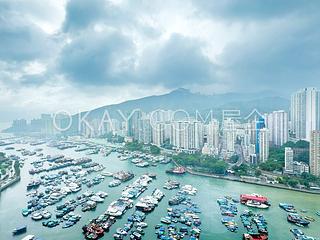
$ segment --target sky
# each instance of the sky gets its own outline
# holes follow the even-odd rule
[[[162,94],[181,87],[205,94],[215,94],[229,92],[250,92],[270,90],[286,97],[299,88],[311,86],[320,88],[320,1],[274,0],[257,1],[251,0],[155,0],[151,1],[135,0],[6,0],[0,0],[0,122],[5,122],[17,118],[31,118],[45,112],[67,111],[73,113],[128,100],[156,94]]]

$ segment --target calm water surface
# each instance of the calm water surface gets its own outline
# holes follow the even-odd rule
[[[223,196],[228,195],[238,198],[241,193],[257,193],[265,195],[269,198],[272,204],[270,209],[261,211],[266,218],[269,224],[269,233],[270,239],[283,240],[292,239],[289,229],[296,226],[289,224],[286,220],[286,213],[277,207],[280,202],[289,202],[295,205],[297,209],[304,209],[308,210],[307,215],[314,217],[316,221],[310,224],[310,227],[302,229],[305,233],[314,237],[320,238],[320,217],[316,216],[315,212],[320,209],[320,196],[247,184],[239,183],[216,179],[188,175],[182,176],[169,176],[164,172],[171,165],[159,165],[158,167],[138,168],[128,161],[119,161],[115,152],[107,157],[96,155],[91,156],[94,161],[101,163],[107,168],[104,170],[113,172],[121,170],[129,170],[134,172],[136,176],[135,179],[140,175],[147,172],[153,172],[157,174],[157,179],[150,184],[148,190],[144,192],[142,196],[150,194],[154,188],[160,188],[166,195],[157,208],[152,213],[147,215],[146,221],[150,227],[145,229],[146,234],[144,240],[156,239],[154,232],[154,226],[160,222],[160,218],[166,215],[166,209],[168,206],[168,199],[177,192],[162,189],[163,184],[170,178],[178,180],[183,184],[190,184],[198,188],[198,194],[194,197],[194,201],[200,205],[202,212],[200,215],[202,222],[202,230],[201,239],[206,240],[226,240],[241,239],[244,229],[238,216],[236,219],[239,226],[239,233],[232,233],[227,231],[220,221],[221,217],[216,199]],[[14,228],[24,224],[28,226],[28,230],[27,234],[33,234],[46,240],[65,240],[84,239],[81,228],[85,224],[91,219],[99,215],[104,212],[109,204],[120,196],[121,192],[125,185],[125,183],[115,188],[109,188],[108,184],[111,179],[107,178],[100,184],[90,189],[96,191],[100,190],[108,192],[109,195],[102,204],[98,204],[95,211],[82,213],[79,207],[75,210],[83,216],[80,221],[74,226],[68,229],[62,229],[60,225],[54,228],[46,228],[41,225],[41,222],[33,222],[30,217],[23,217],[20,210],[26,206],[26,186],[30,178],[28,171],[30,168],[30,163],[36,157],[29,157],[22,170],[21,175],[21,181],[0,194],[0,239],[21,239],[24,235],[13,237],[11,233]],[[61,151],[54,148],[50,148],[43,145],[34,147],[17,143],[14,147],[19,148],[23,147],[31,149],[42,147],[44,154],[55,154],[62,153],[66,156],[75,158],[84,156],[84,152],[76,152],[71,149]],[[114,224],[109,232],[101,239],[113,239],[112,235],[118,227],[122,227],[128,216],[135,210],[131,209],[119,220]],[[76,194],[67,196],[63,201],[76,196]],[[16,150],[6,151],[10,154],[17,154]],[[240,205],[240,212],[247,208]],[[47,209],[52,212],[55,206],[52,206]],[[4,147],[0,147],[0,151],[4,151]],[[89,175],[90,179],[94,175]],[[84,186],[82,192],[86,190]]]

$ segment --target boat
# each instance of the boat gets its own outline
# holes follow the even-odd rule
[[[33,235],[28,235],[22,239],[20,240],[36,240],[35,236]]]
[[[90,200],[98,203],[102,203],[104,200],[104,199],[96,195],[95,195],[91,197],[90,196]]]
[[[299,229],[290,229],[290,233],[291,231],[295,237],[298,238],[303,236],[305,234]]]
[[[244,234],[243,235],[243,240],[268,240],[268,235],[264,234],[256,233],[248,234],[250,233],[246,233]]]
[[[25,225],[23,226],[21,226],[16,228],[12,231],[13,235],[17,235],[25,233],[27,230],[27,226]]]
[[[269,205],[270,205],[268,201],[268,198],[264,196],[258,194],[252,193],[254,194],[241,194],[240,197],[240,201],[243,205],[244,204],[248,201],[250,200],[253,201],[263,203]]]
[[[132,172],[120,171],[114,174],[113,175],[114,179],[120,180],[121,182],[125,182],[131,180],[133,177],[134,179],[134,174]]]
[[[279,203],[279,207],[283,209],[287,212],[291,213],[295,213],[297,212],[294,206],[294,205],[287,203]]]
[[[31,210],[26,208],[23,208],[25,209],[21,209],[23,210],[21,211],[23,216],[25,216],[25,217],[29,215],[31,212]]]
[[[38,188],[40,186],[41,182],[42,181],[36,180],[34,180],[32,181],[27,184],[27,190],[32,190],[30,189]]]
[[[48,219],[51,218],[51,213],[48,211],[47,210],[43,210],[41,213],[41,214],[44,219]]]
[[[270,207],[266,204],[259,202],[251,200],[248,201],[244,204],[249,207],[252,207],[262,209],[266,209]]]
[[[176,168],[172,168],[168,170],[166,170],[166,173],[171,174],[181,175],[186,173],[186,169],[183,167],[174,167]]]
[[[160,219],[160,222],[166,224],[171,224],[172,221],[170,217],[166,216],[168,217],[164,217]]]
[[[102,172],[101,173],[102,176],[111,177],[113,176],[113,173],[112,172],[104,171]]]
[[[310,216],[306,216],[304,218],[308,221],[313,222],[316,220],[312,217]]]
[[[41,213],[39,212],[34,212],[33,214],[32,212],[31,218],[36,221],[41,220],[43,217]]]
[[[168,180],[163,187],[164,189],[171,190],[176,189],[180,187],[180,183],[176,181],[172,180]]]
[[[52,228],[58,225],[59,225],[60,221],[59,223],[59,220],[45,220],[47,221],[43,221],[42,224],[43,226],[47,227]]]
[[[108,185],[110,187],[116,187],[120,185],[121,183],[121,181],[119,180],[115,180],[111,181]]]
[[[149,225],[148,224],[144,222],[138,222],[137,225],[138,227],[145,228]]]
[[[148,167],[150,164],[147,162],[143,161],[134,165],[138,166],[136,167],[142,167],[140,168]]]
[[[310,221],[304,219],[298,214],[290,213],[289,215],[288,213],[287,220],[287,221],[293,223],[297,225],[298,223],[299,225],[297,226],[306,226],[310,224]]]
[[[189,195],[194,195],[192,196],[196,195],[197,191],[197,188],[194,187],[190,185],[184,185],[181,189],[181,191]]]

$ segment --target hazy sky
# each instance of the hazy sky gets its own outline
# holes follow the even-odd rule
[[[154,0],[150,1],[134,0],[75,0],[71,1],[47,0],[0,0],[0,121],[5,121],[17,117],[31,117],[42,112],[51,112],[61,109],[73,112],[144,96],[163,93],[179,87],[183,87],[208,94],[232,91],[250,91],[271,90],[287,95],[292,91],[305,86],[320,87],[320,1],[270,0],[259,1],[249,0],[230,1],[226,0],[207,1],[197,0]]]

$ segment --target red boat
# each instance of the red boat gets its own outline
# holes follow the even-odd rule
[[[256,233],[258,234],[249,234],[245,233],[244,235],[243,233],[243,240],[268,240],[268,235],[264,234]]]
[[[244,204],[248,201],[253,201],[266,204],[270,204],[268,202],[268,198],[261,195],[255,194],[241,194],[240,197],[240,201],[243,205]]]

